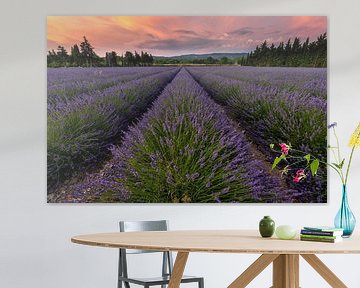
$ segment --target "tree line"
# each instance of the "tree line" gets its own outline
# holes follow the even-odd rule
[[[128,67],[135,66],[151,66],[154,62],[154,58],[150,53],[142,51],[139,53],[136,51],[133,53],[127,50],[124,55],[119,56],[115,51],[106,52],[105,57],[101,57],[97,55],[94,48],[84,35],[82,42],[78,45],[74,43],[69,54],[65,47],[60,45],[57,47],[57,51],[54,50],[48,51],[47,62],[48,67],[111,67],[124,66]]]
[[[273,42],[270,46],[266,40],[259,46],[259,45],[246,56],[234,59],[224,57],[217,59],[210,57],[202,59],[194,59],[154,58],[150,53],[142,51],[140,53],[127,51],[123,54],[119,55],[114,51],[106,52],[105,57],[101,57],[97,55],[94,48],[85,36],[80,44],[74,44],[71,48],[70,55],[64,46],[59,45],[56,52],[54,49],[48,52],[47,59],[48,67],[109,67],[124,66],[128,67],[135,66],[168,65],[184,65],[188,64],[197,65],[232,65],[255,66],[277,66],[300,67],[327,67],[327,34],[323,33],[314,41],[310,42],[309,37],[302,43],[299,37],[295,37],[293,41],[290,38],[286,43],[280,42],[277,47]]]
[[[295,37],[292,42],[290,38],[286,43],[282,42],[276,47],[273,42],[270,46],[265,40],[260,46],[256,46],[255,50],[249,53],[247,57],[240,60],[240,65],[249,66],[279,66],[302,67],[327,67],[327,34],[325,33],[318,36],[316,41],[310,42],[308,37],[302,44],[299,37]]]
[[[243,57],[236,58],[222,57],[219,59],[209,56],[209,57],[197,59],[181,59],[171,58],[173,57],[155,59],[155,64],[158,65],[185,65],[189,64],[194,65],[232,65],[239,64],[242,58]]]

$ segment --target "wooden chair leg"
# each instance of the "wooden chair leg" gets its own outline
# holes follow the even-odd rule
[[[255,278],[271,263],[280,255],[277,254],[263,254],[242,273],[239,277],[228,286],[228,288],[243,288],[245,287]]]
[[[186,264],[188,258],[189,252],[178,252],[177,255],[174,265],[170,280],[168,287],[169,288],[178,288],[180,287],[181,279],[182,279]]]
[[[303,254],[301,255],[318,273],[331,287],[336,288],[347,288],[347,286],[329,269],[316,255],[312,254]]]

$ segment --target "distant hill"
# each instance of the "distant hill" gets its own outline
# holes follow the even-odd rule
[[[210,53],[208,54],[188,54],[176,56],[168,56],[170,57],[162,56],[154,56],[155,61],[156,60],[168,60],[170,59],[183,61],[184,60],[192,61],[193,60],[207,59],[209,57],[219,60],[222,58],[226,57],[229,59],[236,59],[242,57],[247,56],[247,53]]]

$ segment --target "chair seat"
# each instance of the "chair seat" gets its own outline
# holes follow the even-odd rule
[[[147,284],[148,285],[156,285],[167,284],[170,280],[170,276],[166,276],[162,277],[158,277],[140,278],[133,278],[119,277],[119,280],[123,280],[122,281],[136,284],[141,285]],[[182,278],[181,283],[194,282],[198,281],[202,278],[201,277],[189,276],[184,275]]]

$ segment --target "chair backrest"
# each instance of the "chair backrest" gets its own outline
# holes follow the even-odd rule
[[[119,270],[118,275],[121,276],[128,277],[127,266],[127,259],[126,255],[129,254],[152,253],[159,253],[159,252],[163,253],[162,270],[162,276],[168,275],[172,273],[173,261],[172,257],[171,252],[167,251],[166,252],[158,251],[143,250],[129,249],[119,249]],[[120,228],[120,232],[127,232],[150,231],[167,231],[169,227],[167,220],[160,220],[156,221],[119,221]],[[127,286],[125,287],[129,287],[128,283]]]
[[[120,232],[130,232],[151,231],[167,231],[169,226],[167,220],[158,220],[154,221],[121,221],[119,222],[120,228]],[[126,254],[133,254],[148,253],[152,253],[161,252],[159,251],[141,250],[131,249],[126,249]]]
[[[120,221],[120,231],[123,232],[127,232],[146,231],[167,231],[168,229],[168,221],[166,220],[158,220],[154,221]]]

